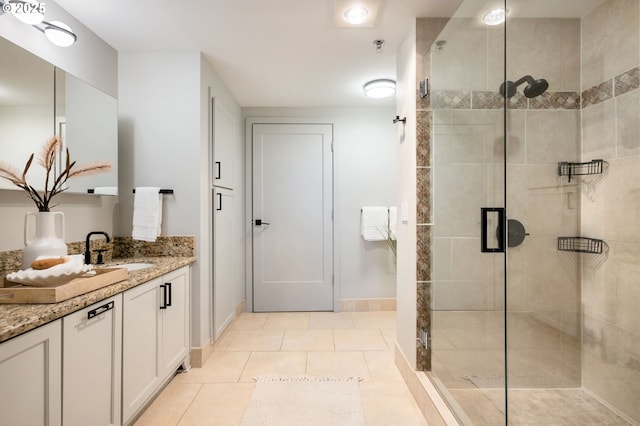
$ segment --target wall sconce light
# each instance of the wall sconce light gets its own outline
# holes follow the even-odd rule
[[[1,13],[12,14],[15,18],[28,25],[32,26],[39,31],[45,34],[51,43],[57,46],[64,47],[71,46],[77,39],[77,35],[73,32],[69,26],[59,21],[54,21],[48,22],[44,20],[45,3],[34,0],[0,0]]]
[[[368,82],[364,85],[364,89],[366,96],[373,98],[383,98],[391,96],[395,93],[396,89],[396,83],[394,80],[386,79],[379,79]]]
[[[38,30],[42,31],[49,40],[55,45],[62,47],[67,47],[72,45],[77,40],[77,36],[73,32],[69,26],[59,21],[54,21],[48,22],[44,21],[42,22],[44,29],[34,25]]]

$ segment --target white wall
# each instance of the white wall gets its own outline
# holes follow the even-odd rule
[[[396,162],[395,139],[396,125],[391,122],[395,115],[393,107],[361,107],[355,108],[338,107],[334,108],[245,108],[242,115],[246,118],[280,118],[296,122],[317,122],[334,123],[334,217],[336,289],[340,291],[339,298],[390,298],[396,295],[394,266],[385,242],[364,242],[360,235],[360,210],[362,206],[391,206],[396,204]]]
[[[131,190],[137,186],[155,186],[173,190],[175,194],[163,196],[162,235],[200,235],[200,205],[201,201],[200,180],[201,154],[200,52],[187,52],[120,52],[118,60],[119,88],[119,188],[120,196],[119,225],[115,231],[120,236],[131,235],[134,197]],[[208,297],[206,293],[202,295],[200,262],[196,262],[192,271],[192,344],[199,345],[201,341],[200,336],[208,334],[207,322],[201,321],[200,299]],[[196,237],[196,255],[200,255],[201,239]]]
[[[416,300],[417,294],[416,279],[416,246],[417,242],[416,233],[416,122],[416,103],[415,99],[416,87],[416,31],[415,20],[397,55],[397,115],[408,118],[405,128],[399,127],[397,139],[401,139],[397,149],[398,170],[398,207],[407,202],[408,219],[406,223],[400,221],[398,228],[397,295],[397,334],[398,344],[409,363],[415,368],[416,364]],[[399,221],[401,214],[401,209],[399,208]]]
[[[117,88],[117,55],[115,50],[67,13],[54,2],[50,0],[46,2],[47,11],[45,17],[50,20],[60,20],[71,26],[78,36],[78,42],[67,48],[60,48],[50,43],[43,34],[31,27],[20,22],[8,15],[0,15],[0,35],[10,41],[77,76],[112,96],[116,96]],[[103,230],[112,233],[115,219],[113,212],[118,198],[80,195],[62,195],[54,199],[58,205],[54,210],[64,212],[66,216],[66,242],[82,241],[90,230]],[[21,249],[24,245],[23,240],[23,225],[25,212],[36,211],[35,206],[24,191],[8,190],[0,190],[0,251]],[[15,166],[22,168],[23,164]]]
[[[238,124],[237,139],[234,145],[237,150],[236,181],[244,187],[243,165],[244,147],[241,142],[240,107],[216,73],[198,52],[120,52],[119,57],[119,130],[120,148],[119,157],[120,217],[121,223],[116,230],[116,235],[130,235],[132,230],[133,200],[132,189],[137,186],[156,186],[175,190],[173,195],[164,197],[162,235],[194,235],[196,239],[196,255],[198,259],[192,269],[192,346],[200,347],[212,337],[211,324],[212,288],[210,263],[211,257],[211,194],[209,162],[211,154],[210,135],[209,98],[214,95],[234,114]],[[237,238],[231,248],[241,260],[241,266],[236,273],[237,277],[232,289],[234,303],[240,303],[244,296],[244,245],[242,220],[235,232]],[[244,190],[238,188],[238,211],[244,211]]]

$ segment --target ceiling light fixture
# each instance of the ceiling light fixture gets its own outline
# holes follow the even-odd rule
[[[506,13],[505,9],[494,9],[484,15],[483,19],[482,19],[485,24],[489,26],[494,26],[499,25],[505,22],[506,17]]]
[[[66,47],[70,46],[77,40],[77,36],[73,32],[70,27],[63,23],[59,21],[53,21],[49,22],[43,21],[44,27],[43,29],[36,27],[43,32],[48,39],[55,45],[61,47]]]
[[[11,14],[22,22],[32,26],[39,31],[45,34],[49,41],[57,46],[64,47],[71,46],[78,38],[69,26],[59,21],[54,21],[48,22],[44,20],[45,4],[34,0],[0,0],[0,16],[4,13]]]
[[[5,12],[9,9],[11,13],[15,18],[24,23],[30,25],[40,24],[44,19],[44,3],[37,2],[36,0],[13,0],[6,3],[10,7],[2,7]]]
[[[368,14],[368,10],[363,7],[353,7],[346,10],[344,14],[344,17],[347,22],[354,25],[358,25],[363,23],[367,20]]]
[[[365,95],[372,98],[385,98],[391,96],[395,93],[396,89],[396,83],[394,80],[386,79],[379,79],[367,82],[364,86]]]

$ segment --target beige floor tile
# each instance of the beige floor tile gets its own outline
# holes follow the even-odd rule
[[[325,352],[317,351],[307,353],[307,374],[314,376],[334,375],[339,376],[354,376],[359,377],[364,381],[371,381],[369,370],[362,351],[329,351]]]
[[[395,365],[393,353],[392,351],[365,351],[364,355],[372,381],[377,382],[403,382],[403,379]]]
[[[413,397],[404,383],[382,383],[374,382],[364,383],[360,383],[360,391],[365,419],[366,426],[385,426],[394,425],[413,426],[428,425]]]
[[[351,314],[356,328],[374,328],[395,329],[396,325],[396,311],[377,311],[375,312],[352,312]]]
[[[178,374],[173,381],[180,383],[211,383],[238,382],[248,360],[251,352],[214,352],[202,368],[191,368],[187,373]]]
[[[309,313],[309,329],[352,329],[355,327],[352,315],[349,313],[344,313],[319,312],[317,313]]]
[[[307,359],[307,352],[254,352],[250,356],[246,366],[240,378],[240,382],[252,382],[254,377],[262,375],[296,375],[305,374]]]
[[[335,350],[332,330],[319,330],[297,329],[287,329],[285,332],[282,348],[283,351],[319,351]]]
[[[336,350],[388,350],[390,349],[385,340],[382,333],[379,329],[354,329],[352,330],[334,330],[334,338]]]
[[[230,328],[234,330],[258,330],[263,328],[269,314],[265,313],[243,313],[234,321]]]
[[[245,412],[252,394],[255,384],[251,383],[239,383],[237,384],[207,384],[203,385],[201,390],[185,413],[178,425],[181,426],[212,426],[216,425],[225,426],[239,425]]]
[[[309,313],[303,312],[296,312],[290,313],[269,313],[263,329],[268,330],[300,329],[308,329],[309,321]]]
[[[383,328],[379,330],[382,334],[388,347],[391,349],[394,347],[395,343],[397,340],[397,332],[395,328],[390,329],[388,328]]]
[[[184,414],[200,390],[201,390],[202,384],[192,384],[178,383],[173,381],[161,392],[155,400],[135,423],[136,426],[175,426]]]
[[[231,330],[225,334],[216,348],[217,351],[246,351],[250,352],[259,351],[276,351],[280,350],[284,334],[284,330]]]

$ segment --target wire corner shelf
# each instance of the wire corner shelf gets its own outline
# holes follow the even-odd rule
[[[587,175],[602,174],[605,168],[606,162],[602,159],[595,159],[588,162],[579,163],[573,162],[558,162],[558,176],[568,176],[568,181],[571,182],[572,176],[582,176]]]
[[[584,237],[558,237],[558,250],[593,254],[602,254],[604,249],[607,245],[604,240]]]

